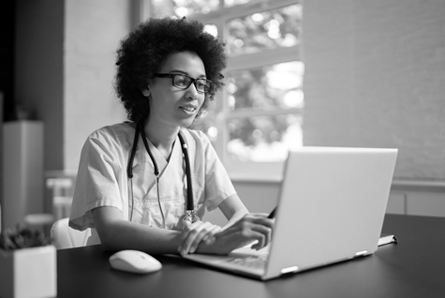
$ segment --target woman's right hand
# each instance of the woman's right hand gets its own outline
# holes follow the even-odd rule
[[[256,249],[258,250],[266,246],[271,241],[274,224],[274,219],[267,218],[267,215],[263,214],[246,214],[245,216],[230,226],[215,234],[213,243],[209,244],[202,242],[198,248],[197,253],[228,254],[233,250],[243,246],[247,245],[256,241],[256,243],[252,245],[252,249]]]
[[[212,224],[209,222],[198,221],[193,223],[184,223],[182,230],[181,244],[178,248],[179,253],[183,255],[184,254],[194,253],[198,247],[201,242],[206,242],[204,243],[211,244],[214,240],[214,236],[217,232],[221,230],[221,227]]]

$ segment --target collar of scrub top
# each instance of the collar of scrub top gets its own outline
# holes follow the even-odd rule
[[[184,157],[186,167],[187,187],[187,205],[185,215],[183,219],[186,222],[192,223],[198,221],[199,219],[194,209],[193,191],[192,184],[192,177],[187,144],[180,130],[178,136],[180,140],[182,152]],[[136,129],[133,144],[129,161],[127,167],[127,174],[128,178],[132,179],[133,175],[132,171],[134,158],[137,148],[139,136],[140,135],[143,141],[144,146],[153,164],[154,168],[154,174],[158,180],[159,178],[159,170],[156,162],[149,147],[143,127],[143,121],[141,121],[136,123]]]

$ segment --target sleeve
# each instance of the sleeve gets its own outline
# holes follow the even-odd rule
[[[82,230],[89,228],[94,228],[94,223],[92,219],[91,210],[97,207],[104,206],[110,206],[115,207],[124,212],[124,207],[122,195],[122,189],[126,180],[120,178],[122,173],[122,168],[117,162],[119,158],[118,148],[111,138],[104,137],[103,135],[96,133],[88,138],[82,150],[81,155],[78,173],[73,199],[70,218],[70,226],[75,229]]]
[[[207,210],[211,211],[217,208],[219,204],[232,195],[236,194],[236,192],[229,176],[226,170],[207,136],[202,133],[201,136],[203,143],[205,162],[205,205]]]

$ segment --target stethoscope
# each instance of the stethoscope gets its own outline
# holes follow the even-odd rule
[[[133,163],[138,144],[139,136],[140,135],[143,141],[144,146],[154,166],[154,174],[156,178],[157,196],[158,203],[163,223],[161,228],[165,228],[165,218],[160,200],[159,191],[159,183],[160,175],[157,163],[156,162],[148,145],[142,121],[136,123],[134,139],[130,157],[127,167],[127,175],[130,182],[130,186],[129,190],[131,199],[131,205],[130,222],[132,219],[134,207],[133,184],[132,180],[133,176],[132,167],[133,169]],[[194,204],[192,184],[192,177],[187,144],[181,132],[179,132],[178,136],[180,140],[182,152],[185,160],[187,183],[187,204],[185,214],[183,220],[190,223],[193,223],[199,220],[199,218],[194,209]]]

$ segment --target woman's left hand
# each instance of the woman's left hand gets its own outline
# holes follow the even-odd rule
[[[185,223],[182,230],[182,243],[179,247],[178,250],[180,254],[185,254],[194,253],[198,247],[203,240],[207,245],[211,245],[214,240],[214,235],[221,230],[221,226],[214,225],[209,222],[198,221],[193,223]]]

